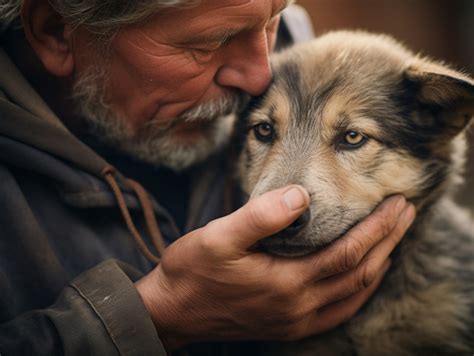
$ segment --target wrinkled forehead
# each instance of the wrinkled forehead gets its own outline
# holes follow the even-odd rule
[[[185,2],[180,6],[166,8],[160,12],[165,18],[172,17],[175,19],[192,20],[198,18],[212,18],[216,16],[241,16],[243,21],[248,17],[256,17],[261,12],[265,12],[269,11],[271,16],[276,15],[285,9],[290,4],[295,0],[292,0],[210,0],[190,0]]]

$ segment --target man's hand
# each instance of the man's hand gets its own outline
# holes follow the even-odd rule
[[[250,201],[240,209],[182,237],[167,249],[159,266],[137,283],[137,287],[166,347],[170,351],[186,344],[199,341],[276,339],[281,340],[293,340],[328,330],[350,319],[376,289],[389,266],[388,256],[401,239],[414,218],[416,209],[401,196],[391,197],[381,204],[371,215],[326,249],[302,258],[282,258],[248,250],[259,240],[289,226],[307,207],[310,201],[307,192],[299,186],[291,186],[266,193]]]

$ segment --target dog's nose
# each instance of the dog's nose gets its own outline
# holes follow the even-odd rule
[[[290,237],[295,235],[303,229],[307,225],[310,220],[310,209],[306,209],[303,214],[296,219],[292,224],[278,233],[278,236],[283,237]]]

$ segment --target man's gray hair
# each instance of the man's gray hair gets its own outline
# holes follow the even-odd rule
[[[141,22],[161,9],[171,7],[175,7],[194,4],[197,0],[48,0],[54,9],[63,17],[67,23],[74,27],[85,25],[98,35],[107,36],[112,34],[117,30],[124,26]],[[12,27],[21,26],[20,16],[20,12],[23,0],[0,0],[0,33]]]

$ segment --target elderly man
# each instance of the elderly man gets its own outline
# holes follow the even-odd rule
[[[388,256],[413,220],[414,210],[401,196],[388,199],[372,215],[323,252],[297,259],[276,258],[250,249],[258,240],[286,227],[307,208],[308,193],[298,186],[284,187],[254,199],[230,215],[222,217],[223,173],[226,168],[225,145],[232,129],[232,115],[245,95],[260,95],[271,80],[269,53],[275,48],[280,27],[279,45],[289,40],[288,26],[279,25],[282,11],[289,5],[286,0],[165,0],[141,1],[86,0],[4,0],[0,8],[2,31],[0,54],[0,196],[2,207],[0,215],[0,355],[35,354],[165,354],[194,343],[239,340],[296,339],[328,330],[350,318],[372,294],[389,265]],[[155,255],[163,250],[163,236],[169,246],[159,260]]]

